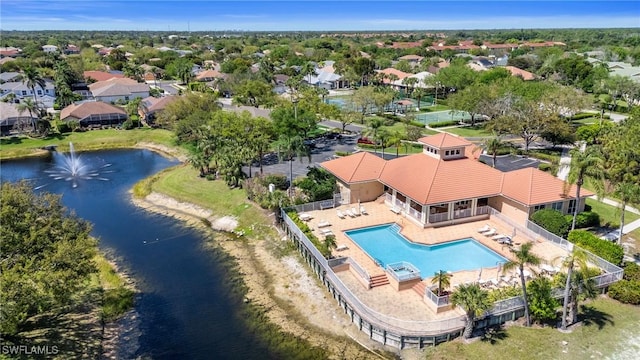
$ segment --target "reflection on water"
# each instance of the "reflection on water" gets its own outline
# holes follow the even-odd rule
[[[51,176],[60,160],[55,157],[3,162],[0,174],[2,181],[15,181],[26,178],[37,188],[62,195],[63,204],[94,224],[93,235],[100,239],[100,247],[113,251],[136,280],[141,293],[136,303],[140,330],[139,347],[134,357],[162,359],[271,359],[266,349],[258,344],[256,338],[245,329],[236,317],[236,310],[243,300],[233,295],[226,283],[225,270],[220,264],[216,255],[203,248],[204,234],[183,226],[181,222],[169,217],[149,213],[131,204],[128,192],[134,183],[176,163],[147,150],[114,150],[82,153],[81,160],[92,168],[87,174],[99,173],[106,181],[79,181],[77,187],[70,186],[64,177],[59,178]]]

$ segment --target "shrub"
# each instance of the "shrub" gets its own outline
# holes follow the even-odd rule
[[[538,211],[537,211],[532,215],[531,220],[538,225],[542,227],[548,231],[556,235],[564,238],[567,234],[570,224],[566,220],[563,214],[556,210],[550,209],[543,209]]]
[[[414,120],[409,123],[413,126],[419,127],[420,128],[424,128],[425,126],[426,125],[422,123]]]
[[[576,228],[586,228],[595,226],[599,226],[600,222],[600,218],[598,214],[593,212],[585,211],[578,214],[576,218]],[[573,220],[573,215],[567,214],[569,215],[565,215],[566,221],[571,224]]]
[[[522,296],[522,290],[521,286],[517,285],[511,285],[513,286],[508,286],[500,288],[490,290],[488,295],[489,299],[492,303],[495,302],[511,298],[517,296]]]
[[[576,114],[569,118],[572,120],[578,120],[592,117],[596,117],[600,115],[596,113],[579,113],[577,114]]]
[[[545,163],[540,163],[538,167],[539,170],[547,172],[550,172],[552,168],[551,164]]]
[[[636,305],[640,305],[640,281],[621,280],[613,284],[609,287],[608,293],[610,297],[623,303],[631,304]]]
[[[67,133],[72,131],[72,130],[68,123],[60,121],[58,122],[56,122],[55,126],[57,131],[62,134],[63,133]]]
[[[351,152],[345,151],[336,151],[335,154],[337,156],[347,156],[351,154]]]
[[[624,279],[632,281],[636,281],[640,282],[640,265],[637,264],[633,262],[626,262],[624,265]]]
[[[289,184],[287,183],[289,182],[287,176],[282,174],[269,174],[260,178],[260,182],[263,186],[268,187],[269,184],[274,184],[277,190],[285,190],[287,189]]]
[[[446,127],[450,126],[454,126],[459,124],[459,121],[457,120],[451,120],[447,121],[444,121],[432,123],[428,123],[429,127],[434,128]]]
[[[616,265],[621,264],[624,256],[624,251],[622,247],[609,241],[601,239],[589,232],[584,230],[574,230],[569,233],[567,240],[591,252]]]
[[[126,130],[134,129],[135,127],[134,121],[130,119],[128,119],[122,123],[122,128]]]

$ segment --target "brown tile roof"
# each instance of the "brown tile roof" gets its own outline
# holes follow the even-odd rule
[[[97,81],[105,81],[114,78],[124,78],[124,75],[120,74],[112,74],[107,72],[101,71],[84,71],[83,75],[85,79],[91,78]]]
[[[68,106],[61,110],[60,117],[61,121],[71,117],[81,120],[92,115],[105,114],[120,114],[126,116],[126,112],[122,109],[118,107],[102,102],[88,102],[77,104],[73,104]]]
[[[380,177],[380,181],[390,187],[423,204],[434,204],[456,200],[499,195],[502,179],[502,173],[477,161],[465,158],[460,159],[443,161],[425,154],[416,154],[388,161],[384,167]]]
[[[216,70],[206,70],[201,72],[196,76],[196,80],[209,79],[220,78],[224,78],[223,74]]]
[[[575,186],[570,187],[568,195],[563,194],[564,182],[547,173],[534,168],[529,168],[503,173],[476,160],[474,156],[469,156],[472,152],[473,145],[465,140],[446,134],[440,134],[419,139],[420,142],[440,147],[458,146],[462,145],[466,146],[465,152],[469,157],[451,160],[441,160],[423,153],[408,156],[386,161],[374,155],[364,152],[321,163],[322,166],[346,183],[353,183],[376,180],[423,204],[433,204],[479,197],[504,196],[528,206],[559,201],[572,197],[576,190]],[[582,189],[581,197],[592,196],[592,192]]]
[[[566,194],[564,193],[565,189],[565,183],[561,180],[547,173],[534,168],[527,168],[505,173],[502,188],[503,195],[526,205],[531,205],[547,203],[559,201],[565,198],[575,198],[576,186],[573,184]],[[594,195],[595,194],[583,188],[581,190],[581,197]]]
[[[402,71],[392,68],[385,68],[387,69],[380,70],[376,70],[377,72],[382,73],[388,75],[395,74],[398,78],[398,80],[401,80],[413,74],[409,73],[406,73]],[[385,79],[385,83],[389,83],[390,81],[389,79]]]
[[[446,133],[439,133],[439,134],[428,136],[418,139],[418,141],[424,144],[430,145],[436,148],[448,148],[453,147],[468,146],[473,144],[461,137],[456,136]]]
[[[150,96],[141,100],[141,105],[145,108],[147,113],[149,113],[157,111],[162,110],[170,103],[177,100],[180,96],[167,96],[159,98],[152,97]]]
[[[347,183],[353,183],[377,180],[386,162],[379,157],[366,152],[361,152],[356,154],[328,161],[321,163],[322,166],[343,181]]]
[[[533,80],[537,77],[532,73],[518,68],[513,66],[505,66],[505,70],[506,69],[514,76],[519,76],[523,78],[523,80]]]
[[[417,55],[410,54],[408,55],[402,56],[397,59],[400,60],[405,60],[409,61],[413,60],[417,61],[421,61],[425,58],[424,57]]]

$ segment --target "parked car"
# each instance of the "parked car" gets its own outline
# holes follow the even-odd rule
[[[370,139],[366,137],[362,137],[357,140],[358,145],[359,144],[362,144],[375,145],[375,142]]]

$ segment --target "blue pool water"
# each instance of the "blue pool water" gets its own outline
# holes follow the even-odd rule
[[[495,267],[499,263],[506,263],[506,259],[473,239],[462,239],[432,246],[412,243],[399,233],[399,228],[397,224],[383,225],[347,231],[346,235],[362,248],[366,253],[383,267],[389,264],[404,261],[412,264],[419,269],[422,278],[432,277],[435,272],[442,270],[453,272],[463,270],[472,270],[484,267]]]

